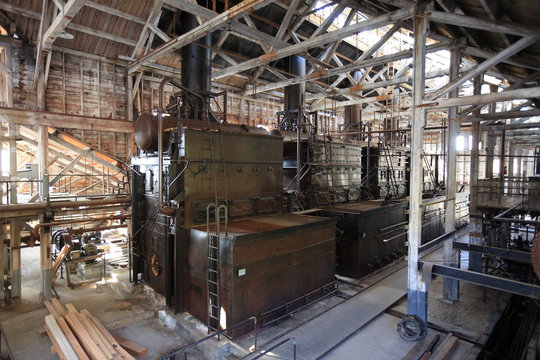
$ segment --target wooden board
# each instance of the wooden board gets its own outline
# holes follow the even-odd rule
[[[80,360],[90,360],[90,359],[86,354],[80,343],[77,340],[71,329],[69,327],[64,318],[61,318],[57,319],[58,324],[77,355],[79,359]]]
[[[62,263],[62,262],[66,256],[71,246],[69,244],[65,244],[62,248],[56,260],[53,265],[52,270],[52,276],[54,276],[60,267]]]
[[[107,358],[95,343],[84,327],[79,321],[75,314],[70,311],[65,317],[66,321],[77,337],[80,343],[89,357],[93,360],[107,360]]]
[[[68,360],[78,360],[77,354],[73,349],[71,345],[59,326],[55,319],[52,315],[48,315],[44,318],[46,323],[45,328],[48,333],[51,340],[57,351],[59,356]],[[61,353],[64,356],[60,356]]]
[[[54,336],[54,335],[50,329],[46,324],[44,327],[47,334],[48,334],[49,338],[53,344],[51,350],[52,353],[56,353],[61,360],[67,360],[66,356],[60,351],[58,349],[58,344]]]
[[[448,359],[452,352],[458,344],[458,338],[449,333],[444,339],[440,345],[436,348],[429,359],[432,360],[444,360]]]
[[[141,357],[145,355],[147,352],[147,348],[119,336],[113,336],[120,346],[121,346],[130,354],[137,357]]]
[[[132,356],[122,347],[120,346],[116,340],[108,331],[100,321],[86,310],[87,309],[83,309],[81,312],[85,314],[90,319],[109,342],[113,344],[113,346],[116,345],[115,348],[123,357],[124,359],[133,360],[134,360]]]
[[[62,304],[56,298],[52,298],[51,301],[51,303],[56,310],[58,314],[59,315],[63,316],[67,313],[66,310]]]

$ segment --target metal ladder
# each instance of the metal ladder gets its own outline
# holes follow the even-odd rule
[[[384,157],[387,165],[387,170],[389,174],[389,177],[390,187],[394,189],[394,195],[395,197],[399,197],[399,187],[397,183],[397,181],[395,177],[395,173],[390,153],[385,146],[381,143],[381,149],[384,153]]]
[[[221,216],[221,210],[223,210],[223,214],[225,225],[225,233],[227,233],[228,211],[226,205],[221,205],[217,206],[213,202],[207,206],[206,211],[207,219],[206,223],[207,227],[207,245],[208,249],[207,278],[207,314],[208,312],[207,320],[208,332],[220,330],[220,308],[219,285],[219,248]],[[214,213],[216,228],[215,236],[210,233],[210,212],[213,207],[214,209]]]
[[[422,156],[426,170],[427,170],[429,178],[435,189],[437,186],[435,176],[432,169],[431,165],[427,158],[427,155],[423,150],[422,155]]]

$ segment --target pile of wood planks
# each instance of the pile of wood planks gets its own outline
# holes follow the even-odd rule
[[[147,352],[145,348],[121,338],[116,338],[111,335],[99,320],[95,317],[86,309],[79,311],[71,304],[62,305],[56,298],[49,302],[45,302],[45,305],[51,314],[45,317],[45,330],[53,344],[52,349],[62,360],[115,360],[134,359],[129,352],[137,356],[141,356]],[[137,349],[136,350],[124,348],[119,344],[125,341],[129,344]]]

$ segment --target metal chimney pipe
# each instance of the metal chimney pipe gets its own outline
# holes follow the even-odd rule
[[[181,84],[185,87],[197,93],[206,93],[210,91],[211,87],[211,35],[207,35],[202,38],[181,48],[181,70],[182,74],[181,79]],[[198,26],[197,20],[195,16],[187,12],[181,12],[181,26],[180,30],[182,34],[186,33]]]

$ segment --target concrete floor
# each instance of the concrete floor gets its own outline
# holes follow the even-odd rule
[[[141,358],[145,360],[156,359],[168,352],[186,345],[188,341],[177,333],[168,328],[158,320],[157,315],[158,308],[142,293],[133,292],[129,284],[127,270],[115,270],[108,268],[110,276],[106,283],[82,285],[71,290],[63,279],[57,279],[54,286],[62,303],[72,303],[78,310],[87,309],[106,325],[112,334],[121,336],[127,339],[144,346],[148,349],[148,354]],[[44,316],[49,313],[39,301],[40,283],[39,256],[39,248],[22,249],[23,279],[23,299],[11,305],[0,308],[0,321],[3,327],[16,360],[59,359],[56,355],[50,353],[51,343],[47,336],[39,333],[44,324]],[[190,355],[190,359],[201,359],[205,358],[195,349]],[[127,301],[133,306],[120,305]]]
[[[359,322],[359,315],[368,307],[370,302],[378,302],[377,298],[368,299],[351,308],[351,297],[371,287],[384,286],[384,279],[403,272],[406,263],[402,260],[379,272],[361,280],[347,279],[348,284],[340,283],[341,296],[334,296],[318,301],[288,318],[260,330],[258,337],[259,346],[285,339],[296,331],[300,333],[306,332],[327,313],[335,311],[346,315],[325,320],[331,328],[338,329],[346,327],[352,329],[340,338],[329,340],[322,351],[314,358],[327,359],[400,359],[416,345],[401,339],[396,331],[397,324],[406,310],[406,298],[399,296],[389,311],[380,313],[381,309],[375,311],[374,315],[364,314],[365,322]],[[158,359],[161,355],[181,347],[206,335],[205,327],[188,314],[174,314],[155,303],[142,291],[136,292],[129,285],[127,270],[108,270],[112,275],[106,283],[87,285],[69,289],[63,279],[56,279],[55,287],[63,303],[72,303],[79,309],[86,308],[98,317],[112,332],[147,347],[149,353],[141,359]],[[450,359],[474,359],[479,349],[476,345],[484,343],[505,303],[506,297],[494,291],[467,284],[461,284],[461,300],[455,304],[449,304],[441,301],[442,279],[438,278],[431,283],[429,289],[429,320],[437,330],[456,332],[468,341],[460,340],[458,346]],[[23,250],[23,300],[9,306],[0,308],[0,317],[16,359],[57,359],[56,355],[50,354],[50,340],[39,333],[47,311],[39,302],[39,248]],[[254,335],[250,334],[232,344],[225,341],[210,341],[202,348],[190,350],[189,359],[217,358],[224,348],[235,347],[237,356],[228,358],[240,358],[254,344]],[[292,343],[287,343],[277,354],[286,359],[292,359]],[[428,261],[441,262],[442,250],[438,250],[429,255]],[[314,337],[303,343],[315,346],[324,342]],[[438,333],[443,338],[445,334],[431,328],[428,338]],[[132,307],[124,308],[119,305],[127,300]],[[404,281],[401,274],[398,284]],[[318,334],[324,338],[331,338],[323,334]]]
[[[375,360],[400,359],[413,348],[416,344],[401,339],[396,331],[397,325],[406,311],[406,277],[402,273],[406,263],[401,261],[385,269],[379,273],[360,280],[348,280],[366,287],[364,298],[360,301],[354,299],[337,301],[335,297],[315,304],[320,316],[312,319],[312,308],[307,309],[282,322],[277,326],[261,330],[259,344],[263,344],[263,349],[270,347],[264,344],[275,344],[281,340],[295,335],[299,359],[371,359]],[[496,291],[465,283],[461,283],[461,297],[459,302],[451,304],[442,301],[442,278],[437,278],[429,285],[429,320],[432,325],[428,332],[427,341],[437,334],[443,339],[447,332],[453,332],[461,337],[455,350],[449,359],[475,359],[480,349],[479,345],[484,343],[503,309],[508,296]],[[375,303],[388,301],[386,294],[388,286],[402,289],[402,298],[389,308],[387,312],[379,313]],[[288,343],[273,351],[273,355],[264,358],[269,359],[274,357],[287,358],[292,355],[292,343]],[[426,256],[425,259],[432,262],[442,262],[442,248]],[[246,348],[253,340],[249,339],[239,341]],[[369,294],[369,286],[383,288]],[[369,317],[372,310],[374,315],[373,319],[363,322]],[[347,308],[346,314],[341,314],[341,308]],[[396,277],[396,282],[387,282],[392,277]],[[357,329],[349,334],[347,329]]]

